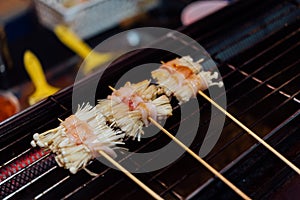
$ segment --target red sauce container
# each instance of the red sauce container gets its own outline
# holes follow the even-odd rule
[[[20,107],[18,99],[11,93],[10,92],[6,92],[0,91],[0,122],[1,122],[15,114],[20,111]]]

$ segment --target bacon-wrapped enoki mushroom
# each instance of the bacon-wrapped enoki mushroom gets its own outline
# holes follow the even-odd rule
[[[47,131],[41,134],[34,134],[34,140],[30,144],[35,147],[37,145],[43,148],[49,149],[56,154],[55,158],[59,166],[69,169],[71,173],[75,174],[78,170],[82,168],[92,175],[95,175],[85,168],[89,161],[99,156],[99,151],[103,151],[112,157],[116,157],[115,149],[117,144],[123,144],[122,140],[124,137],[124,133],[118,132],[113,130],[107,125],[104,116],[97,110],[88,104],[78,108],[77,112],[64,120],[60,124],[57,128]]]
[[[172,108],[170,104],[169,99],[164,95],[157,98],[157,87],[154,85],[150,85],[150,81],[146,80],[141,82],[134,84],[127,82],[123,88],[122,86],[119,90],[115,90],[108,98],[104,100],[100,100],[96,108],[106,117],[109,122],[124,131],[127,137],[131,137],[135,140],[136,136],[139,142],[141,137],[143,133],[143,126],[149,126],[148,116],[154,119],[161,119],[166,118],[172,114]]]
[[[190,56],[185,56],[181,58],[177,58],[166,63],[163,63],[159,69],[152,71],[152,77],[156,80],[163,91],[162,92],[169,96],[174,95],[178,100],[180,104],[189,101],[190,98],[196,96],[198,91],[200,90],[202,91],[213,85],[217,85],[222,88],[224,82],[218,81],[220,82],[213,82],[213,78],[214,79],[218,78],[218,72],[212,73],[203,71],[201,64],[202,60],[195,62],[193,60]]]

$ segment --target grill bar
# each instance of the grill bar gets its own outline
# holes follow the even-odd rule
[[[242,158],[238,163],[237,167],[231,168],[228,176],[240,181],[237,184],[238,186],[247,184],[247,187],[244,187],[247,192],[260,199],[267,198],[261,195],[254,193],[262,188],[266,192],[270,192],[275,190],[281,183],[277,182],[276,178],[278,174],[278,171],[274,170],[274,163],[276,166],[276,168],[284,168],[288,175],[284,178],[290,178],[291,170],[285,168],[285,166],[280,166],[275,157],[271,156],[269,152],[265,151],[263,147],[259,146],[256,148],[249,149],[248,155]],[[274,144],[274,137],[267,140],[281,152],[287,152],[287,147],[283,148],[283,144],[287,144],[293,146],[292,141],[286,142],[290,139],[294,140],[294,144],[300,141],[298,137],[297,141],[295,137],[300,128],[295,129],[294,125],[299,124],[299,118],[293,118],[285,124],[283,125],[281,129],[277,130],[276,134],[281,136],[278,138],[284,138],[282,142],[277,140]],[[211,185],[203,191],[200,192],[203,194],[198,194],[197,198],[212,199],[216,198],[215,192],[217,191],[222,194],[226,195],[226,191],[223,190],[221,185],[217,183]],[[271,178],[269,177],[273,177],[272,185],[263,185],[258,183],[261,181],[263,182]],[[266,186],[274,186],[272,190],[266,189]],[[293,159],[293,162],[299,163],[299,160]],[[287,129],[289,131],[289,135],[286,134]],[[253,177],[255,181],[250,181]],[[292,173],[293,177],[296,174]],[[278,146],[279,143],[282,146]],[[254,184],[260,184],[258,186]],[[263,168],[260,166],[264,166]]]
[[[31,165],[30,167],[23,169],[25,170],[21,173],[17,174],[6,182],[5,181],[5,185],[2,185],[1,190],[1,196],[5,199],[7,199],[15,195],[22,190],[41,178],[46,174],[48,173],[57,167],[53,158],[53,154],[52,156],[47,156],[47,154],[44,158],[40,160],[39,165]],[[21,183],[20,185],[18,184]]]
[[[71,177],[69,176],[68,176],[64,178],[55,184],[48,188],[46,190],[34,197],[34,199],[39,199],[40,198],[47,193],[60,184],[69,178]]]
[[[13,196],[16,196],[17,193],[25,188],[29,186],[36,181],[40,179],[53,170],[57,168],[57,166],[54,166],[47,171],[41,175],[32,180],[25,185],[20,188],[4,198],[5,199],[3,200],[8,199]]]
[[[234,165],[235,165],[239,166],[240,165],[235,163],[241,162],[242,158],[243,160],[245,156],[249,155],[254,151],[262,145],[260,143],[256,143],[249,149],[240,155],[235,161],[231,163],[221,170],[222,173],[224,173],[229,170],[231,170]],[[297,111],[297,112],[287,119],[281,124],[271,131],[270,134],[266,135],[263,139],[266,141],[272,136],[282,129],[285,126],[289,123],[297,116],[300,114],[300,111]],[[208,189],[205,187],[212,187],[207,184],[206,184],[196,190],[187,197],[187,199],[191,199],[198,195],[198,193],[202,191],[204,189]],[[279,142],[282,142],[287,137],[286,135],[282,137]],[[211,184],[213,181],[213,179],[211,179],[210,182]],[[211,194],[210,196],[212,196]]]
[[[257,37],[256,35],[261,31],[265,31],[265,28],[275,23],[278,23],[278,19],[285,21],[283,18],[287,16],[292,13],[295,9],[295,7],[288,3],[282,5],[280,5],[272,9],[267,13],[261,16],[256,17],[255,21],[261,21],[260,27],[258,28],[257,29],[257,24],[251,23],[253,24],[246,24],[243,26],[238,30],[234,30],[234,33],[231,33],[231,37],[226,40],[220,41],[222,40],[218,40],[212,41],[214,42],[209,45],[211,48],[213,53],[216,54],[225,51],[242,42],[242,43],[248,39],[245,39],[251,37],[251,35],[255,35],[255,37]],[[272,29],[272,31],[276,31],[276,29]],[[266,35],[264,35],[265,39]]]
[[[11,179],[13,178],[24,171],[31,167],[40,161],[49,156],[49,154],[47,154],[38,159],[33,162],[25,167],[26,168],[23,168],[16,172],[15,173],[4,180],[0,182],[0,186],[3,185]]]
[[[29,148],[20,154],[14,157],[6,162],[2,165],[1,164],[0,169],[5,166],[8,165],[14,161],[21,157],[25,154],[31,150],[33,149],[31,148]]]

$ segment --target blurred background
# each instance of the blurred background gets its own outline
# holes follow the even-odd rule
[[[58,89],[65,88],[73,83],[78,69],[88,51],[107,38],[122,31],[134,28],[151,26],[175,29],[188,24],[213,12],[227,5],[230,1],[219,1],[163,0],[49,0],[12,0],[0,2],[0,89],[2,94],[0,99],[2,111],[2,121],[13,113],[22,110],[37,102],[29,100],[39,86],[43,88],[38,90],[45,90],[40,82],[47,82]],[[142,39],[136,33],[132,32],[127,37],[122,39],[123,45],[138,46]],[[32,61],[24,60],[24,52],[29,51],[45,74],[45,78],[37,72],[38,68]],[[100,64],[106,62],[107,56],[98,58]],[[57,25],[63,25],[65,29],[61,29],[55,32]],[[87,70],[86,75],[94,70],[93,66]],[[31,81],[37,79],[36,84]],[[41,94],[46,96],[49,94]]]

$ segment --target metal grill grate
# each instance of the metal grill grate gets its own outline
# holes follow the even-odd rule
[[[299,15],[296,4],[285,2],[274,4],[269,14],[260,15],[246,24],[242,23],[233,30],[229,31],[225,41],[222,29],[212,33],[214,38],[206,42],[208,50],[212,53],[213,57],[220,62],[219,68],[224,80],[228,104],[228,111],[236,116],[241,121],[299,166],[300,162],[299,131],[299,92],[300,74],[298,53],[299,49]],[[88,168],[100,174],[96,177],[91,177],[82,170],[75,175],[70,175],[67,171],[56,166],[52,154],[47,154],[30,163],[16,174],[2,179],[1,185],[1,197],[25,198],[61,199],[147,199],[145,192],[125,177],[122,173],[107,167],[95,160]],[[288,181],[297,178],[293,172],[279,160],[256,142],[234,123],[227,119],[220,139],[215,147],[205,159],[209,163],[245,192],[255,199],[270,198],[276,195],[276,190],[288,185]],[[181,158],[167,167],[151,173],[136,174],[137,177],[164,198],[169,199],[238,199],[237,195],[188,155],[184,154]],[[29,148],[32,133],[36,131],[40,132],[58,126],[57,118],[64,118],[71,113],[71,97],[72,87],[52,97],[20,115],[10,122],[1,127],[1,141],[4,145],[1,150],[1,163],[5,163],[1,170],[30,154],[34,150]],[[191,148],[198,152],[209,124],[211,105],[199,97],[201,120],[197,136]],[[133,63],[137,64],[141,62],[167,60],[171,55],[161,58],[160,52],[152,51],[146,54],[140,53],[138,59],[122,60],[122,67],[115,63],[116,78]],[[130,141],[128,145],[132,151],[146,151],[169,141],[162,133],[156,136],[145,140],[138,144]],[[180,110],[177,106],[173,117],[166,123],[166,128],[175,133],[181,121],[178,117]],[[182,43],[181,39],[174,35],[165,39],[166,43],[181,43],[183,52],[186,48],[196,48],[190,44]],[[192,25],[183,31],[195,36],[201,41],[206,37],[198,37],[203,32]],[[138,168],[160,159],[159,155],[145,163],[132,162]],[[95,76],[87,80],[83,81],[79,89],[85,89],[89,83],[96,80]],[[103,79],[105,85],[112,85],[111,75]],[[195,112],[182,118],[193,122]],[[102,98],[111,92],[107,89],[97,95]],[[257,23],[262,19],[267,19],[262,23]],[[202,35],[210,35],[208,31]],[[283,19],[278,23],[277,18]],[[14,185],[17,181],[18,186]],[[223,28],[225,32],[227,27]]]

